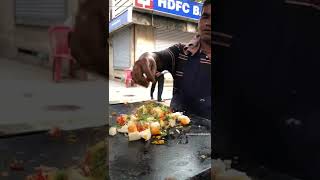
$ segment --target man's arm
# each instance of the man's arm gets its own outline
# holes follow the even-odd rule
[[[137,61],[135,63],[132,73],[133,79],[136,83],[141,85],[147,87],[150,81],[152,82],[156,79],[155,78],[156,71],[161,72],[165,70],[167,70],[171,73],[173,73],[175,68],[175,63],[177,58],[181,52],[183,47],[181,44],[177,44],[172,46],[165,50],[157,52],[147,52],[141,55]]]
[[[145,58],[149,59],[151,57],[155,60],[157,68],[155,69],[159,72],[161,72],[165,70],[169,71],[171,74],[174,70],[174,68],[176,60],[179,55],[179,54],[181,51],[183,46],[180,44],[176,44],[164,50],[156,52],[147,52],[141,55],[138,60],[141,60]]]
[[[159,72],[168,71],[171,73],[175,72],[174,71],[176,62],[179,55],[182,51],[183,45],[181,44],[176,44],[164,50],[152,53],[156,60],[157,64],[157,69]]]

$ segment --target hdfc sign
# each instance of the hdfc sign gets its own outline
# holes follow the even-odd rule
[[[135,0],[135,6],[137,7],[149,9],[153,9],[153,0]]]
[[[193,1],[187,0],[135,0],[135,6],[141,8],[150,9],[159,12],[163,13],[168,14],[199,20],[201,15],[202,4]]]

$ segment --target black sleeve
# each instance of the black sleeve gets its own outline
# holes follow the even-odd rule
[[[185,45],[180,44],[176,44],[164,50],[158,52],[154,52],[157,56],[158,60],[161,62],[161,66],[158,66],[158,71],[161,72],[165,70],[168,70],[172,75],[175,71],[175,66],[177,59],[179,55],[179,53],[182,53],[183,47]]]

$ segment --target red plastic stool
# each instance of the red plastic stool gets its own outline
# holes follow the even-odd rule
[[[133,83],[131,72],[133,71],[130,69],[126,69],[124,70],[125,74],[125,84],[127,88],[133,86],[134,86],[134,81]]]
[[[75,59],[71,56],[71,54],[69,46],[69,42],[68,38],[69,34],[73,30],[69,27],[65,26],[52,26],[54,27],[50,27],[48,32],[49,34],[50,45],[51,49],[51,53],[53,61],[53,80],[57,82],[61,80],[62,66],[62,61],[69,61],[69,74],[70,76],[74,76],[72,68],[72,64],[76,63]]]

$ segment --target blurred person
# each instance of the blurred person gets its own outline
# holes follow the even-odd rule
[[[158,90],[157,101],[160,102],[162,101],[162,94],[164,85],[165,77],[164,79],[164,74],[168,72],[169,71],[164,71],[162,72],[156,72],[155,77],[155,82],[152,83],[150,95],[152,100],[153,100],[153,95],[155,88],[155,87],[158,82]]]
[[[108,1],[94,0],[79,0],[79,9],[77,14],[75,18],[74,30],[71,34],[70,38],[70,42],[71,54],[77,61],[83,70],[94,72],[104,76],[108,76],[107,45],[107,38],[108,34],[107,30],[108,18]]]

